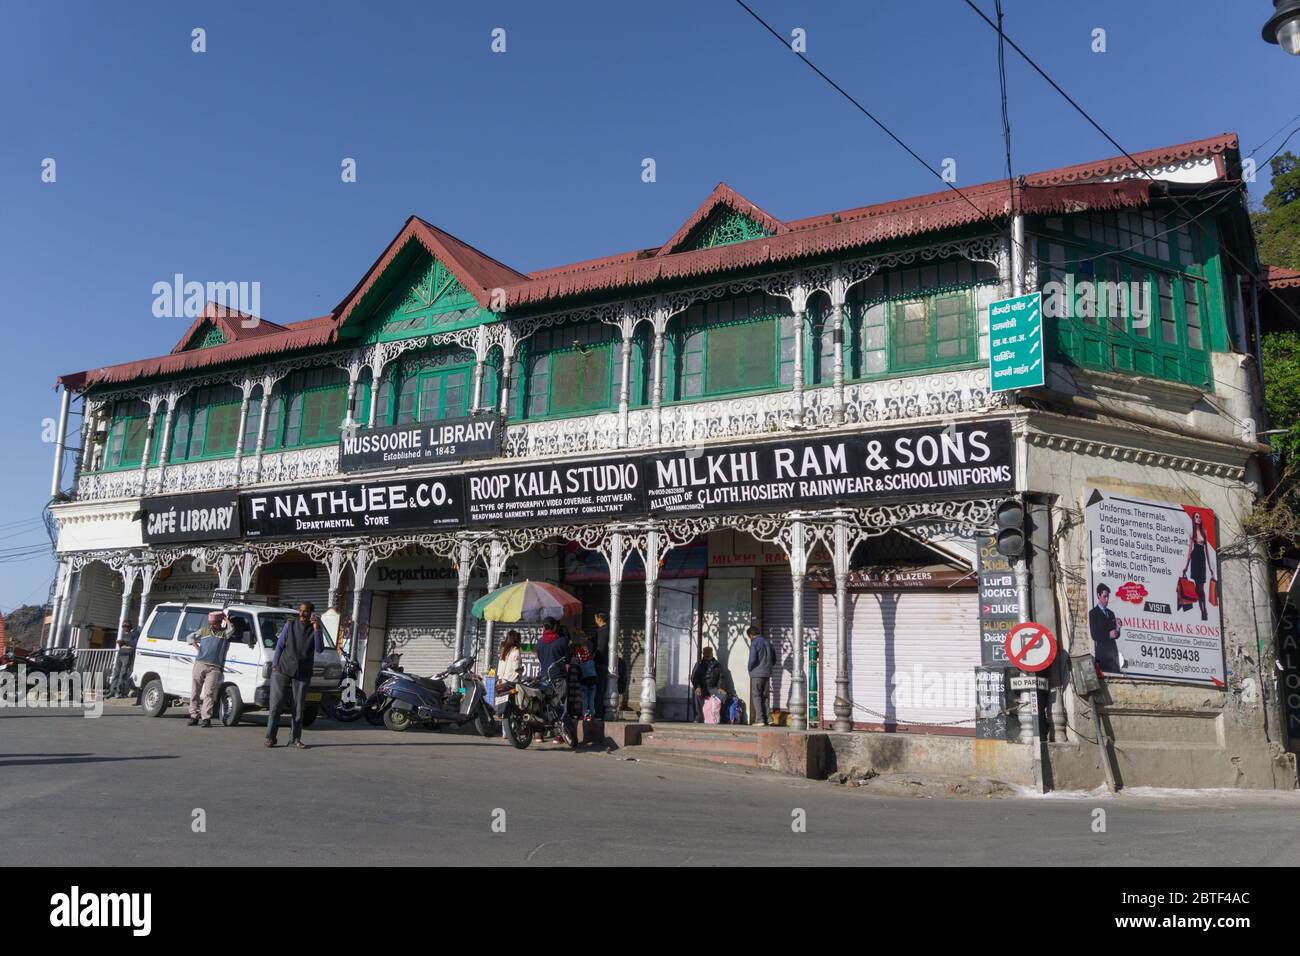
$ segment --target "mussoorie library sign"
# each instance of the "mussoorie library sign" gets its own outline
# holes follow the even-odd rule
[[[706,447],[696,450],[612,460],[608,458],[422,478],[396,478],[239,494],[239,522],[232,537],[252,538],[371,535],[417,530],[452,530],[516,524],[550,524],[759,511],[780,511],[854,504],[896,502],[943,496],[959,498],[1014,489],[1014,452],[1010,423],[1001,420],[888,430],[848,436]]]

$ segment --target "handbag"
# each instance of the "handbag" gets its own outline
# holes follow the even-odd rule
[[[1218,597],[1217,580],[1211,579],[1208,583],[1208,601],[1211,606],[1218,606]]]
[[[1193,581],[1185,577],[1179,577],[1177,587],[1177,606],[1179,610],[1187,610],[1197,603],[1196,586]]]

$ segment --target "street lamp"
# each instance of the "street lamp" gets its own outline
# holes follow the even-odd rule
[[[1274,0],[1275,12],[1262,29],[1263,40],[1280,45],[1285,52],[1294,55],[1300,55],[1300,0]]]

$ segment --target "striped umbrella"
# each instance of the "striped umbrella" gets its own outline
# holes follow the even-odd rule
[[[559,619],[580,614],[582,607],[581,601],[561,588],[547,583],[527,580],[498,589],[484,596],[473,604],[471,612],[476,618],[505,623],[539,623],[547,617]]]

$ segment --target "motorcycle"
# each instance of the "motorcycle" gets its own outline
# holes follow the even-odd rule
[[[376,692],[386,699],[383,705],[383,723],[390,731],[403,732],[417,725],[431,728],[456,727],[471,723],[481,736],[492,737],[495,713],[487,701],[484,683],[473,671],[473,657],[462,657],[442,672],[429,678],[401,673],[393,673]],[[458,690],[450,689],[444,680],[449,677],[462,678],[463,687]]]
[[[545,679],[539,677],[518,681],[509,690],[509,698],[503,718],[510,743],[518,749],[527,749],[536,732],[546,737],[559,737],[571,748],[577,748],[577,733],[576,720],[568,712],[568,682],[563,662],[558,661],[551,666]]]
[[[75,669],[76,661],[76,651],[70,648],[42,648],[29,653],[21,653],[21,649],[15,648],[0,658],[0,671],[16,673],[19,665],[24,665],[28,673],[37,672],[48,674],[67,672]]]
[[[339,722],[352,722],[361,717],[368,701],[361,684],[361,666],[349,657],[344,657],[342,663],[342,672],[340,680],[340,692],[336,700],[329,705],[327,716]]]
[[[367,698],[363,710],[367,722],[375,726],[384,724],[383,712],[391,702],[390,698],[381,693],[382,688],[389,678],[397,674],[404,674],[404,670],[400,665],[400,654],[394,653],[385,657],[375,683],[376,691]]]

